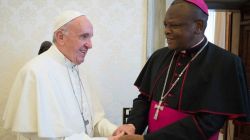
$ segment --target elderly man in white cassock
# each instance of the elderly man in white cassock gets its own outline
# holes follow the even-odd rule
[[[66,11],[59,16],[55,21],[53,41],[52,47],[47,51],[31,60],[20,70],[14,83],[7,103],[3,118],[4,120],[4,127],[17,133],[30,140],[81,140],[114,139],[120,136],[112,137],[112,133],[117,127],[104,118],[104,112],[93,92],[90,92],[86,82],[86,75],[82,76],[85,78],[80,78],[78,66],[83,62],[88,50],[92,48],[92,44],[91,39],[93,35],[93,28],[91,23],[84,14],[74,11]]]

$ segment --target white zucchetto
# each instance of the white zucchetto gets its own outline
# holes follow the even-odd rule
[[[76,18],[80,16],[85,16],[85,15],[84,13],[76,12],[78,11],[68,10],[70,11],[66,11],[60,14],[55,20],[53,31],[54,32],[56,31],[64,25]]]

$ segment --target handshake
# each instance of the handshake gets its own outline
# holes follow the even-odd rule
[[[113,136],[109,137],[108,140],[143,140],[143,136],[141,135],[135,135],[135,126],[132,124],[125,124],[123,125],[122,125],[115,130],[113,134]]]

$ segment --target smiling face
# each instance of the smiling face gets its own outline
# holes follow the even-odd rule
[[[63,53],[66,58],[67,58],[73,63],[78,65],[82,63],[88,51],[88,49],[91,49],[92,47],[92,43],[91,39],[93,35],[93,29],[92,25],[88,19],[87,20],[86,16],[81,16],[77,18],[68,23],[65,27],[56,33],[57,42],[59,50]]]
[[[201,22],[194,18],[193,12],[189,5],[184,2],[176,4],[172,5],[171,5],[166,14],[164,22],[166,39],[170,49],[182,50],[191,47],[199,41],[200,37],[202,34],[201,29],[198,22]]]

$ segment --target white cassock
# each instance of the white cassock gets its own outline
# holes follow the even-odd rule
[[[117,127],[104,118],[104,112],[96,95],[90,91],[86,82],[86,75],[83,75],[82,80],[79,80],[77,72],[78,69],[53,45],[48,51],[36,57],[29,62],[20,70],[14,83],[7,102],[3,118],[4,122],[4,128],[9,129],[32,140],[60,140],[62,139],[69,140],[108,139],[103,137],[111,136],[113,132]],[[84,124],[81,113],[82,111],[84,119],[88,121],[88,124]]]

